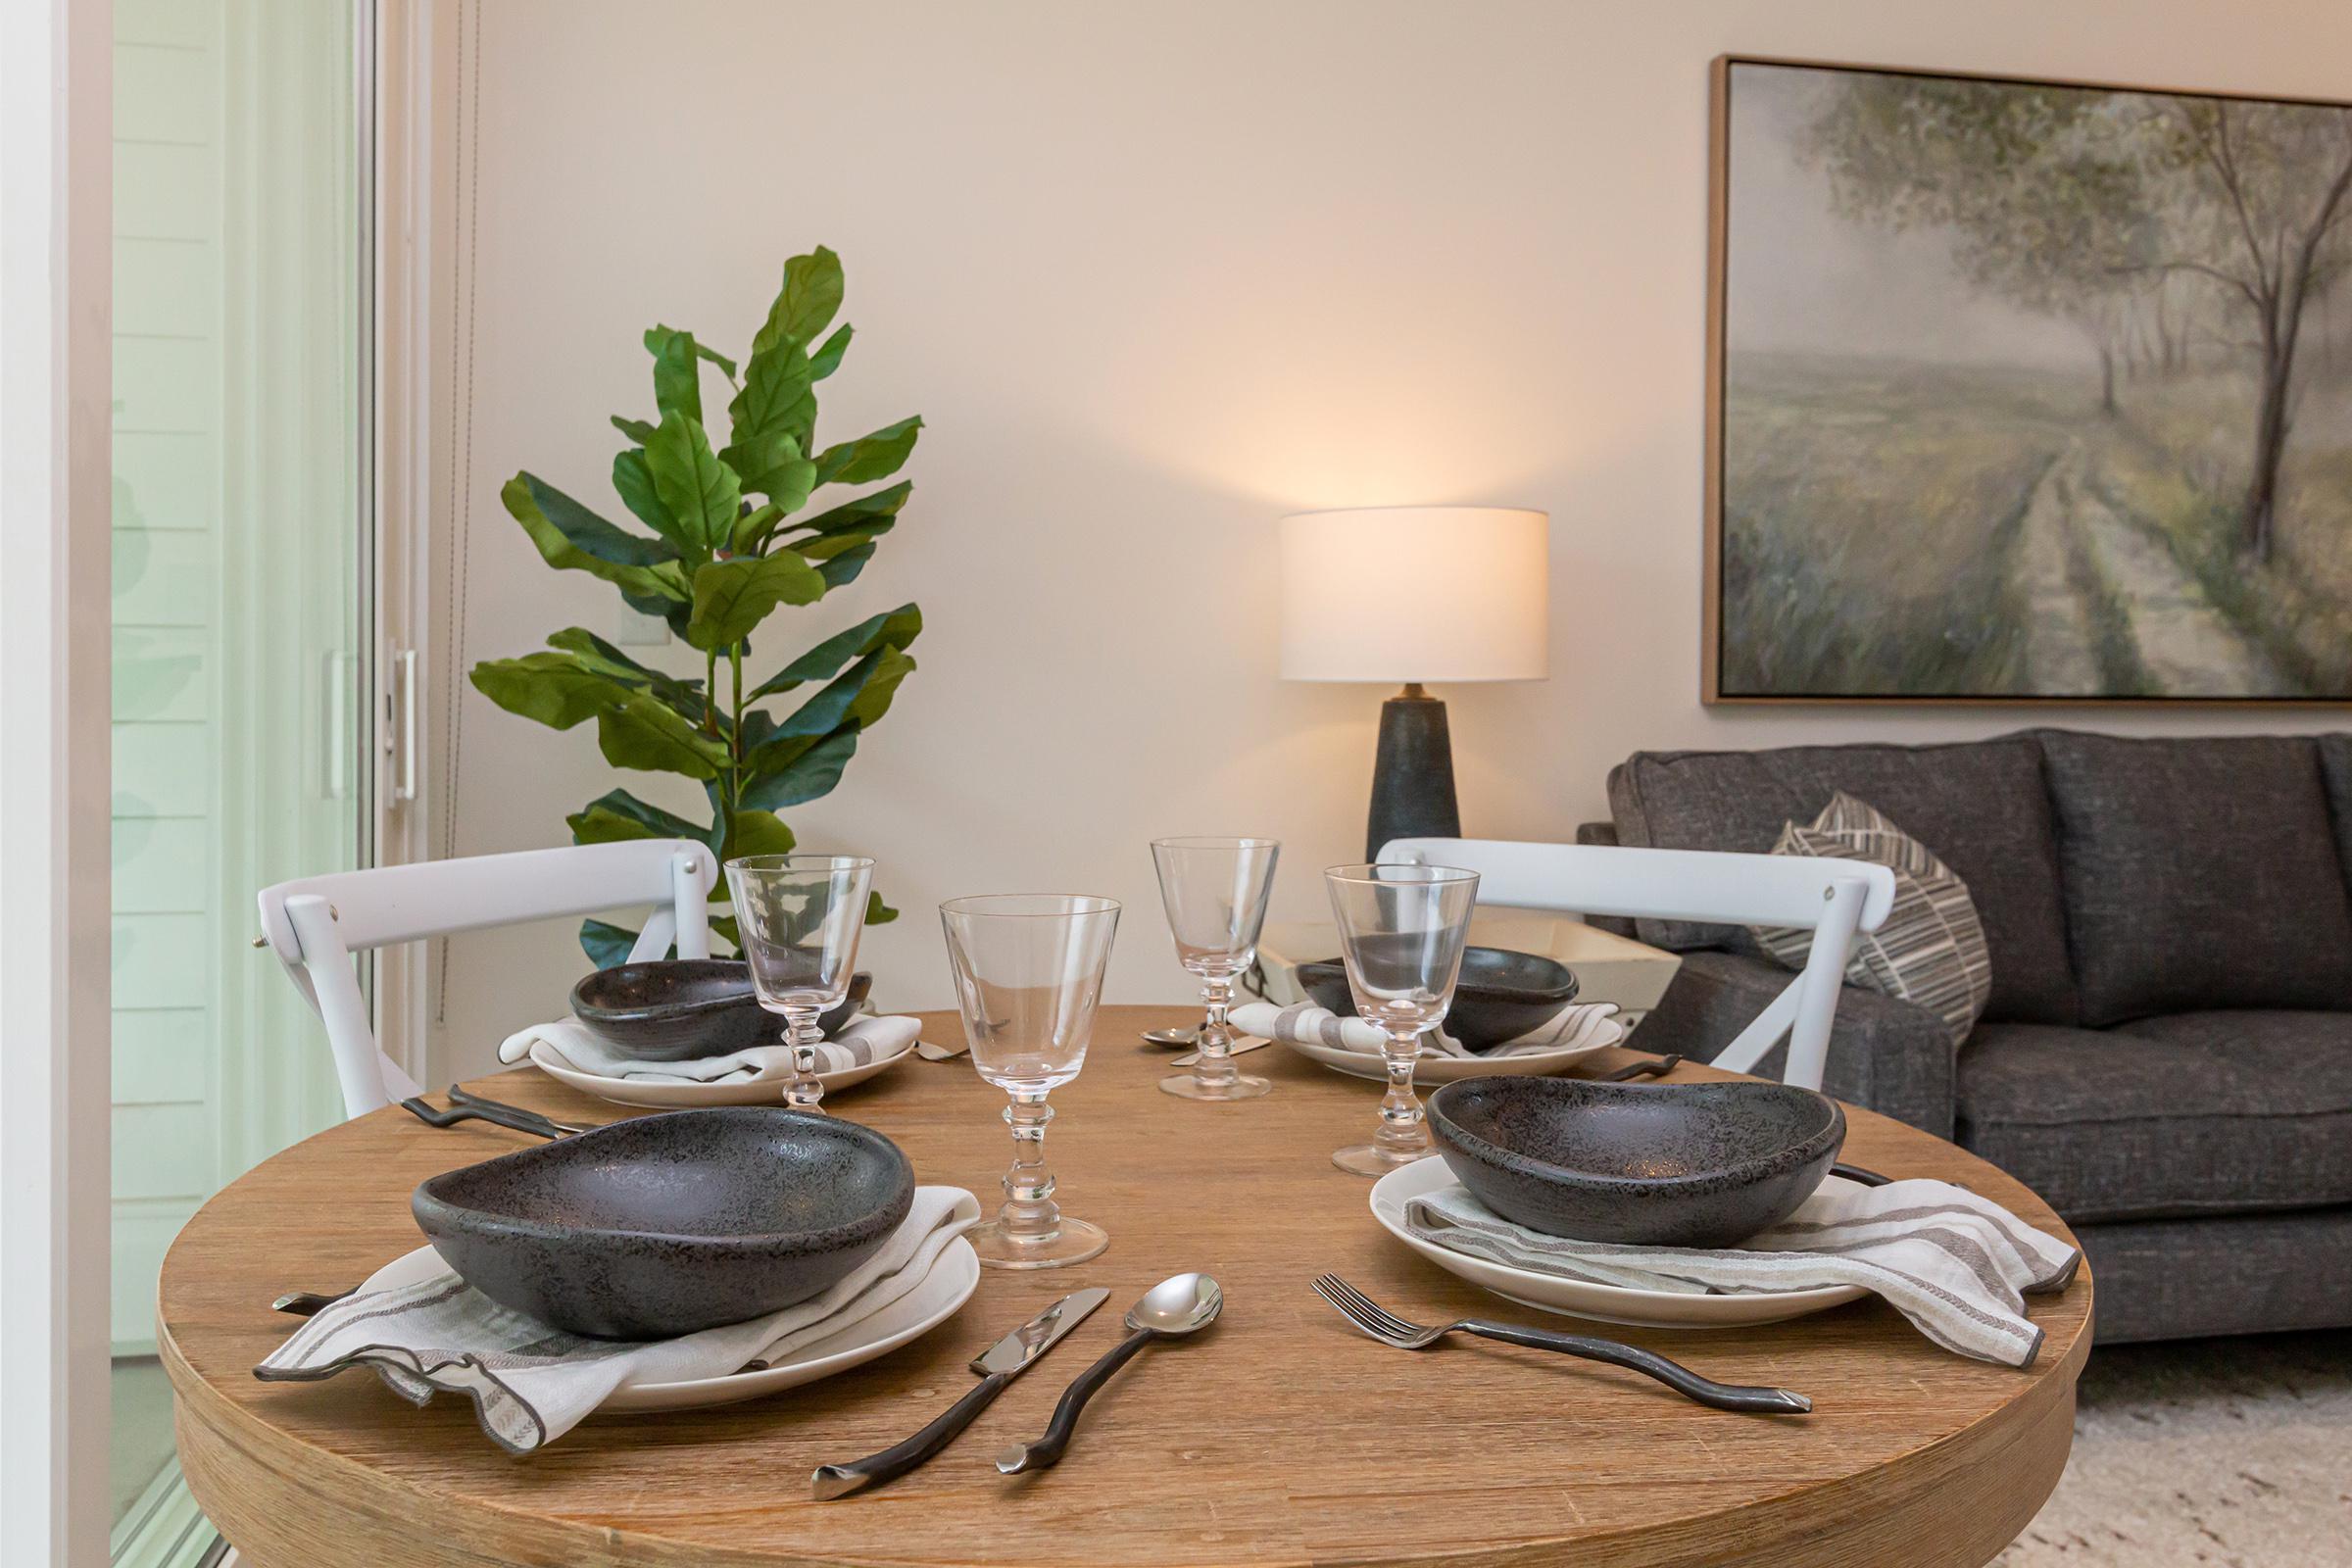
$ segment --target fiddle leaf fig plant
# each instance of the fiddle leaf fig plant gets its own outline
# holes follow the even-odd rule
[[[746,677],[750,638],[779,608],[810,606],[858,577],[912,493],[906,479],[810,510],[820,492],[889,481],[910,457],[922,425],[912,416],[852,441],[818,447],[816,385],[838,369],[854,330],[833,324],[845,295],[839,257],[824,247],[786,262],[781,289],[740,362],[703,343],[691,332],[658,324],[643,335],[653,362],[654,417],[612,416],[627,445],[612,459],[612,489],[644,532],[610,519],[526,470],[506,483],[501,498],[551,568],[584,571],[612,585],[631,609],[659,617],[704,660],[699,679],[651,668],[579,626],[550,636],[547,651],[476,664],[470,680],[500,708],[561,730],[594,719],[601,753],[614,767],[681,775],[702,785],[711,818],[696,822],[615,787],[566,818],[576,844],[675,837],[701,840],[721,858],[791,851],[796,840],[780,813],[833,790],[867,728],[881,719],[915,662],[906,652],[923,628],[920,609],[908,603],[830,636],[769,675]],[[593,919],[582,926],[582,945],[600,966],[623,960],[637,933]],[[714,377],[726,386],[723,441],[715,446],[705,387]],[[877,893],[868,904],[871,924],[897,917]],[[713,926],[733,942],[734,922],[720,917]]]

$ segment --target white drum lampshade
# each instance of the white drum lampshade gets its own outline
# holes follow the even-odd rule
[[[1382,846],[1400,837],[1461,837],[1445,706],[1422,690],[1422,683],[1540,679],[1548,669],[1548,515],[1539,511],[1498,508],[1430,507],[1341,510],[1293,514],[1281,521],[1281,674],[1292,680],[1397,682],[1404,689],[1383,705],[1367,832],[1366,859],[1377,859]]]
[[[1324,511],[1287,516],[1279,525],[1282,579],[1281,674],[1293,680],[1435,683],[1544,678],[1548,669],[1548,517],[1544,512],[1505,508],[1420,507]]]

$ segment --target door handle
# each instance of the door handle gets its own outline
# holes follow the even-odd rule
[[[417,682],[418,655],[416,649],[395,650],[393,660],[396,681],[397,739],[392,799],[400,803],[415,802],[418,797],[417,774],[418,709]]]

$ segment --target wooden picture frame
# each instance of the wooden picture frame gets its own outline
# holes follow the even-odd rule
[[[2133,459],[2119,480],[2104,466],[2108,450],[2136,440],[2133,402],[2142,392],[2165,421],[2166,440],[2194,450],[2225,450],[2228,422],[2199,423],[2204,409],[2238,412],[2233,382],[2254,373],[2257,404],[2269,362],[2250,368],[2231,358],[2227,290],[2243,283],[2225,275],[2251,270],[2153,249],[2144,232],[2159,225],[2135,217],[2128,196],[2092,180],[2107,165],[2126,170],[2144,160],[2148,188],[2161,176],[2167,212],[2186,208],[2199,173],[2176,141],[2200,124],[2236,128],[2241,140],[2263,126],[2289,152],[2308,145],[2328,155],[2312,163],[2324,189],[2335,179],[2337,126],[2343,139],[2340,172],[2352,177],[2352,103],[1730,54],[1713,61],[1711,77],[1702,700],[1708,705],[2034,706],[2110,708],[2331,708],[2352,702],[2352,477],[2337,487],[2313,488],[2306,474],[2328,470],[2339,450],[2352,476],[2352,348],[2343,368],[2333,362],[2339,336],[2352,346],[2352,191],[2337,190],[2335,209],[2315,223],[2320,254],[2328,260],[2306,306],[2341,295],[2326,337],[2328,414],[2343,413],[2326,447],[2275,447],[2261,556],[2247,544],[2241,593],[2214,554],[2219,547],[2197,530],[2232,487],[2217,480],[2185,499],[2169,489],[2162,498],[2178,511],[2136,509],[2163,488],[2163,464]],[[1826,100],[1863,99],[1874,114],[1914,99],[1928,106],[1911,114],[1947,134],[1942,142],[1838,134],[1807,124],[1806,156],[1826,158],[1821,192],[1836,190],[1849,216],[1836,216],[1837,201],[1822,198],[1818,226],[1826,230],[1890,203],[1902,219],[1886,223],[1886,233],[1853,241],[1864,262],[1885,267],[1873,250],[1938,233],[1937,217],[1951,239],[1954,307],[1984,316],[2022,343],[2038,317],[2053,334],[2051,348],[2031,344],[2031,353],[2051,358],[2019,375],[2049,382],[2031,391],[2037,407],[2058,408],[2058,333],[2068,331],[2049,278],[2035,279],[2031,258],[2005,259],[1991,242],[2003,216],[2059,220],[2047,225],[2076,242],[2053,248],[2052,276],[2078,276],[2086,299],[2075,314],[2113,319],[2093,362],[2107,365],[2106,405],[2077,432],[2057,418],[2042,438],[2055,452],[2012,453],[2021,476],[2045,460],[2049,493],[2095,498],[2105,514],[2086,545],[2078,537],[2082,529],[2072,506],[2061,526],[2047,521],[2050,498],[2034,489],[1983,512],[2006,520],[1984,525],[1954,584],[2000,562],[1997,583],[1970,591],[2002,613],[1970,612],[1955,599],[1938,623],[1933,589],[1925,600],[1891,591],[1883,610],[1872,610],[1867,577],[1840,560],[1844,540],[1892,538],[1884,529],[1888,510],[1854,509],[1875,527],[1835,536],[1809,510],[1793,545],[1774,533],[1755,456],[1766,449],[1755,411],[1770,405],[1752,394],[1758,376],[1747,373],[1780,351],[1753,349],[1749,321],[1735,318],[1743,276],[1735,266],[1758,269],[1762,275],[1788,275],[1811,260],[1792,245],[1778,260],[1781,274],[1763,273],[1775,266],[1771,234],[1735,232],[1740,167],[1760,132],[1746,127],[1749,144],[1735,147],[1742,77],[1760,95],[1768,84],[1750,72],[1779,74],[1776,85],[1793,102],[1800,86]],[[1967,141],[1950,127],[1972,124],[1969,115],[1987,115],[2006,131],[2008,115],[2023,124],[2074,126],[2048,143],[2057,168],[2071,168],[2093,195],[2082,202],[2081,235],[2068,228],[2068,211],[2044,196],[2051,183],[2002,171],[1984,176],[1990,194],[1971,195]],[[1902,428],[1936,427],[1959,445],[1970,435],[1963,399],[1942,408],[1916,393],[1948,371],[1954,388],[1998,366],[1974,361],[1907,362],[1896,381],[1936,419],[1908,418]],[[2148,350],[2149,381],[2141,388],[2136,357],[2119,373],[2118,356],[2137,356],[2147,334],[2126,309],[2191,311],[2202,338],[2201,361],[2168,341]],[[1868,442],[1824,449],[1809,468],[1799,456],[1782,462],[1808,480],[1875,472]],[[2074,585],[2085,551],[2133,568],[2100,578],[2072,605],[2052,584]],[[2320,494],[2329,522],[2339,512],[2346,518],[2339,554],[2332,529],[2288,510],[2295,497]],[[2277,605],[2278,623],[2262,623],[2263,594],[2291,566],[2298,577],[2280,590],[2301,596]],[[2006,497],[1990,460],[1974,467],[1955,457],[1947,466]],[[1791,639],[1795,649],[1762,649],[1766,629],[1795,623],[1809,635]],[[1907,171],[1887,147],[1935,149],[1918,155],[1926,170]],[[2314,371],[2290,369],[2283,396],[2300,398]],[[1863,408],[1850,390],[1845,413],[1890,415],[1904,396],[1871,409]],[[2004,215],[2000,192],[2010,185],[2021,203],[2037,203],[2031,211]],[[2324,572],[2304,570],[2300,552],[2328,549]],[[1800,446],[1807,431],[1838,422],[1783,420]],[[1862,594],[1861,630],[1842,624],[1847,602]],[[1928,486],[1902,491],[1898,460],[1886,480],[1902,494],[1940,494]],[[1921,534],[1959,548],[1962,530],[1932,532],[1922,523]],[[2176,577],[2161,574],[2168,558],[2194,593],[2176,593]],[[2020,540],[2032,543],[2033,573],[2017,566]],[[1847,173],[1880,186],[1838,186]],[[1890,653],[1883,663],[1872,662],[1882,643]],[[2134,598],[2132,590],[2152,585],[2157,591]]]

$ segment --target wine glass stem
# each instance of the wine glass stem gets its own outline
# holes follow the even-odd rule
[[[816,1078],[817,1062],[815,1048],[822,1040],[819,1010],[811,1008],[786,1008],[788,1027],[785,1040],[791,1050],[795,1078],[787,1087],[785,1097],[786,1104],[793,1108],[811,1110],[819,1109],[824,1088]]]
[[[1232,981],[1227,978],[1210,977],[1203,980],[1204,1021],[1199,1033],[1194,1072],[1197,1081],[1204,1085],[1223,1085],[1231,1083],[1240,1076],[1231,1052],[1233,1036],[1228,1017],[1232,995]]]
[[[1056,1186],[1044,1154],[1044,1131],[1054,1114],[1042,1094],[1026,1095],[1015,1093],[1004,1115],[1014,1136],[1014,1158],[1002,1183],[1007,1198],[999,1214],[1004,1235],[1014,1242],[1045,1243],[1059,1235],[1059,1211],[1052,1196]]]
[[[1431,1145],[1422,1105],[1414,1093],[1412,1081],[1419,1051],[1418,1031],[1399,1032],[1392,1028],[1383,1043],[1388,1088],[1381,1106],[1381,1126],[1375,1144],[1394,1152],[1417,1155],[1429,1152]]]

